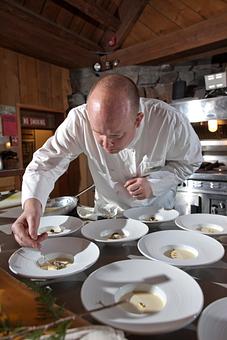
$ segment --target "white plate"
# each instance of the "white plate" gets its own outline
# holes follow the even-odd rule
[[[149,228],[143,223],[139,221],[136,221],[132,219],[105,219],[96,221],[87,224],[82,227],[81,232],[86,238],[100,242],[107,243],[119,243],[131,241],[136,240],[143,236],[148,232]],[[121,235],[124,235],[124,237],[117,239],[108,239],[112,234],[117,232]]]
[[[25,277],[34,278],[43,278],[47,279],[71,275],[83,271],[89,267],[96,262],[99,256],[99,248],[94,243],[82,238],[65,237],[63,238],[53,238],[45,240],[42,244],[42,253],[38,250],[30,248],[22,247],[12,254],[9,260],[9,266],[10,270],[14,273]],[[49,254],[64,254],[69,256],[74,259],[74,263],[70,265],[63,269],[57,270],[47,270],[41,269],[37,262],[44,254],[47,259]]]
[[[146,206],[148,207],[138,207],[132,208],[125,210],[123,214],[124,214],[125,217],[134,219],[139,220],[145,223],[152,224],[156,224],[156,225],[161,223],[170,221],[174,220],[178,215],[179,217],[179,212],[173,209],[169,210],[162,209],[158,209],[154,207],[150,207]],[[153,216],[158,220],[156,221],[152,221],[147,219],[147,217],[150,217]]]
[[[177,230],[170,230],[166,231],[160,231],[149,234],[145,236],[140,240],[138,242],[138,249],[145,257],[166,262],[172,265],[183,267],[188,266],[194,266],[210,264],[216,262],[222,258],[225,251],[223,246],[216,240],[212,238],[205,235],[194,232],[189,232]],[[192,253],[196,257],[188,259],[174,259],[169,257],[163,254],[173,249],[183,249]]]
[[[227,234],[227,216],[212,214],[204,214],[200,213],[202,214],[191,214],[179,216],[175,221],[176,225],[180,228],[190,231],[194,231],[212,236],[216,236],[223,235]],[[212,233],[204,232],[200,230],[201,228],[206,227],[206,226],[211,228],[213,227],[214,228]]]
[[[51,227],[57,227],[59,226],[62,230],[61,232],[57,233],[52,233],[48,232],[48,236],[51,237],[64,236],[73,233],[78,230],[83,226],[83,222],[79,218],[63,215],[57,215],[55,216],[47,216],[41,217],[40,221],[40,225],[38,231],[39,235],[40,234],[47,231],[51,229]]]
[[[80,218],[90,220],[97,220],[97,215],[94,211],[94,207],[91,207],[82,205],[78,205],[77,208],[77,213]]]
[[[104,219],[107,219],[116,217],[117,213],[116,209],[111,209],[108,211],[104,210],[102,211],[100,210],[95,212],[95,208],[93,207],[82,205],[78,205],[77,208],[77,213],[79,217],[83,219],[95,221],[100,217]]]
[[[201,310],[203,306],[203,294],[201,289],[193,278],[178,268],[169,265],[159,261],[152,261],[140,259],[134,260],[126,260],[112,263],[101,268],[92,273],[85,281],[81,290],[81,297],[84,307],[89,310],[99,307],[101,304],[108,305],[116,302],[119,295],[125,288],[130,286],[135,288],[143,283],[147,286],[154,286],[161,291],[166,300],[165,307],[159,312],[147,314],[136,314],[128,312],[121,306],[112,307],[103,311],[96,312],[92,314],[98,321],[126,331],[134,333],[147,334],[164,333],[179,329],[185,326],[193,321]]]
[[[203,311],[201,315],[198,323],[197,334],[199,340],[226,340],[227,336],[227,297],[220,299],[215,301],[207,306]]]

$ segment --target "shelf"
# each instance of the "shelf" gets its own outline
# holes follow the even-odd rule
[[[4,177],[17,176],[22,176],[24,172],[24,169],[11,169],[9,170],[1,170],[0,173],[0,177]]]

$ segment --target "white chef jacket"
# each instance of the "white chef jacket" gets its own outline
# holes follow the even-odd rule
[[[34,153],[33,159],[26,169],[23,179],[22,192],[22,206],[27,199],[34,197],[40,201],[44,210],[48,196],[53,189],[55,181],[66,171],[70,162],[82,153],[86,153],[90,170],[96,187],[95,200],[96,211],[112,211],[119,212],[134,206],[148,205],[157,200],[169,200],[167,193],[171,193],[170,200],[174,197],[177,185],[188,177],[200,166],[202,159],[200,142],[189,121],[184,115],[169,105],[159,100],[147,98],[140,98],[140,111],[144,113],[144,117],[136,131],[135,136],[128,147],[116,154],[109,154],[98,144],[92,132],[89,122],[85,104],[72,109],[65,120],[58,128],[54,136],[50,137],[42,147]],[[146,176],[150,183],[154,195],[148,199],[137,200],[129,195],[124,185],[127,180],[139,176]]]

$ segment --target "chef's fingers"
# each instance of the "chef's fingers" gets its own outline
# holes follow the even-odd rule
[[[44,233],[43,233],[39,235],[38,236],[37,241],[40,242],[41,242],[48,238],[48,233],[46,232]]]
[[[128,186],[133,184],[137,182],[138,179],[137,178],[134,178],[127,180],[124,185],[125,188],[129,187]]]
[[[37,234],[38,228],[40,221],[40,217],[36,216],[28,216],[27,219],[28,227],[28,231],[30,236],[33,240],[37,240],[38,236]]]
[[[139,191],[141,191],[143,189],[141,185],[138,183],[134,183],[136,184],[129,185],[127,188],[127,190],[133,193],[139,193]]]
[[[142,200],[146,198],[144,194],[139,194],[141,195],[137,195],[135,198],[139,200]]]
[[[17,242],[22,246],[26,246],[30,247],[37,248],[38,245],[36,241],[32,240],[29,234],[28,233],[27,226],[24,225],[24,223],[16,221],[12,226],[12,231]]]
[[[137,198],[135,199],[140,199],[145,198],[145,194],[143,189],[141,188],[131,193],[132,197]]]
[[[43,233],[39,235],[38,236],[37,240],[36,241],[38,250],[39,249],[41,249],[41,242],[42,242],[46,239],[48,238],[48,233],[46,232],[44,233]]]

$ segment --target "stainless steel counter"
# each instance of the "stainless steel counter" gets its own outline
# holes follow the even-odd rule
[[[62,279],[45,282],[44,285],[48,285],[53,289],[53,293],[56,297],[59,304],[63,305],[68,309],[76,313],[80,313],[84,311],[80,298],[80,290],[83,282],[89,274],[98,268],[115,261],[127,259],[129,255],[140,255],[136,246],[136,242],[132,242],[121,246],[104,246],[100,247],[100,258],[93,266],[85,271],[85,272]],[[197,268],[187,268],[185,271],[194,277],[202,289],[204,294],[204,308],[213,301],[227,296],[227,253],[226,251],[224,258],[218,262],[214,264]],[[161,335],[152,335],[152,339],[161,340],[197,340],[196,330],[197,318],[194,323],[178,331]],[[8,267],[8,259],[14,249],[18,247],[12,235],[7,235],[1,231],[0,234],[0,243],[4,245],[4,249],[12,249],[12,251],[0,253],[0,266],[14,276],[10,271]],[[163,223],[157,228],[150,229],[150,232],[160,230],[173,229],[177,229],[174,223]],[[151,339],[151,336],[143,336],[134,334],[126,334],[127,338],[132,340]],[[7,210],[2,215],[0,210],[0,231],[1,229],[1,225],[8,223],[12,223],[13,218],[1,217],[1,215],[7,216]],[[90,317],[87,319],[92,323],[98,323]],[[80,232],[76,232],[73,236],[81,237]],[[227,249],[227,245],[225,245],[225,249]]]

